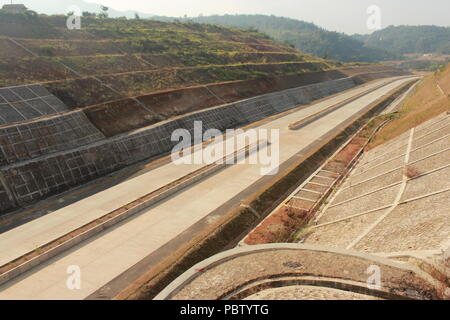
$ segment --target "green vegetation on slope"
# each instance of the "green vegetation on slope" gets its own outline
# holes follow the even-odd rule
[[[305,54],[287,45],[273,41],[268,36],[252,30],[189,22],[169,22],[141,19],[115,19],[87,16],[82,18],[81,30],[68,30],[66,26],[66,16],[26,15],[15,15],[0,13],[0,87],[40,82],[53,82],[49,85],[68,105],[79,107],[132,96],[142,95],[157,91],[232,81],[248,80],[299,74],[336,68],[337,63]]]
[[[450,110],[450,64],[447,66],[424,78],[411,95],[403,102],[399,111],[391,115],[394,119],[377,134],[370,147],[374,147],[394,138],[415,127],[426,121],[431,119],[442,113]]]
[[[401,69],[414,71],[429,72],[433,72],[443,68],[449,63],[450,63],[450,58],[446,58],[445,60],[408,60],[398,65]]]
[[[426,26],[391,26],[381,30],[377,31],[367,36],[357,35],[354,38],[364,41],[366,45],[379,48],[389,48],[390,50],[399,54],[429,53],[446,54],[450,54],[450,27]]]
[[[262,15],[227,15],[221,16],[215,15],[190,19],[195,22],[214,24],[245,28],[255,31],[259,31],[267,34],[276,40],[290,45],[304,52],[327,59],[332,59],[347,62],[372,62],[386,60],[393,60],[401,57],[382,48],[374,48],[365,46],[363,42],[342,33],[328,31],[315,25],[315,24],[288,18]]]

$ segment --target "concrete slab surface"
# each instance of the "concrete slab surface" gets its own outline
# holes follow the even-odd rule
[[[260,165],[246,165],[231,166],[127,220],[104,233],[83,243],[63,254],[0,287],[0,299],[83,299],[156,250],[217,208],[222,204],[235,196],[261,178]],[[149,192],[199,168],[195,165],[179,166],[170,163],[107,190],[0,235],[1,264],[7,262],[67,232]],[[401,79],[385,86],[316,121],[297,131],[287,129],[290,124],[373,86],[388,82],[393,79],[382,79],[363,88],[358,88],[264,124],[257,128],[272,129],[280,129],[280,163],[284,162],[325,134],[337,128],[348,119],[384,94],[405,83],[411,79]],[[82,286],[80,290],[68,290],[66,283],[68,277],[67,268],[74,265],[81,268]]]

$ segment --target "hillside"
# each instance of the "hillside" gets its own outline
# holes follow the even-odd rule
[[[87,12],[94,13],[98,14],[102,12],[100,1],[96,2],[97,1],[72,0],[44,1],[26,0],[21,0],[20,3],[22,3],[28,8],[32,10],[40,13],[44,13],[49,15],[58,14],[63,14],[67,12],[67,8],[74,6],[78,7],[83,12]],[[108,7],[108,16],[112,18],[117,18],[121,17],[134,18],[136,13],[142,18],[148,18],[153,15],[131,10],[125,11],[120,11],[113,9],[115,8]],[[5,3],[9,1],[3,1]]]
[[[393,54],[382,48],[373,48],[365,45],[360,41],[342,33],[328,31],[315,25],[315,24],[288,18],[260,15],[228,15],[220,16],[216,15],[189,19],[195,22],[215,24],[245,28],[262,32],[267,34],[277,41],[291,45],[304,52],[321,57],[346,62],[372,62],[386,60],[392,60],[400,58],[398,55]]]
[[[445,54],[450,54],[450,27],[426,26],[391,26],[368,35],[359,35],[355,36],[355,39],[362,40],[368,46],[379,48],[388,48],[392,51],[398,54],[413,54],[417,53],[424,54],[430,53]]]
[[[0,87],[41,84],[70,110],[84,107],[90,119],[100,125],[104,133],[113,135],[155,123],[170,117],[263,94],[297,87],[324,81],[356,76],[357,82],[398,74],[398,71],[380,66],[343,71],[335,70],[342,64],[302,53],[292,47],[275,42],[266,35],[254,31],[192,22],[168,22],[140,19],[110,19],[88,16],[82,17],[82,30],[67,30],[65,16],[25,15],[0,14]],[[14,119],[24,119],[13,110]]]
[[[320,71],[335,66],[330,62],[304,54],[288,46],[279,44],[258,33],[230,28],[192,23],[169,23],[149,20],[103,19],[88,17],[83,17],[81,30],[67,30],[65,16],[37,16],[0,14],[0,86],[10,86],[40,82],[46,82],[62,95],[63,101],[73,107],[85,106],[124,97],[137,96],[152,92],[189,86],[296,74],[311,71]]]
[[[394,138],[436,116],[450,110],[450,63],[447,66],[424,78],[415,90],[402,104],[398,112],[393,116],[394,120],[392,121],[377,134],[371,146],[374,147]]]

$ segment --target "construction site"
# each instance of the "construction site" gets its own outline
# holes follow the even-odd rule
[[[83,29],[67,30],[65,16],[0,12],[0,300],[8,300],[332,300],[364,300],[379,299],[446,300],[450,298],[449,279],[450,262],[449,157],[450,66],[424,76],[381,64],[348,64],[308,55],[255,31],[207,24],[83,17]],[[177,164],[170,158],[176,145],[174,131],[182,129],[194,136],[196,124],[202,122],[202,135],[212,129],[224,134],[228,129],[277,131],[279,141],[259,141],[239,146],[220,156],[220,160],[259,156],[277,142],[278,169],[271,175],[260,175],[263,164],[228,162]],[[76,290],[67,289],[68,270],[74,266],[82,271],[82,286]],[[189,147],[194,159],[201,146],[215,142],[191,140]],[[371,271],[380,273],[381,285],[367,286]]]

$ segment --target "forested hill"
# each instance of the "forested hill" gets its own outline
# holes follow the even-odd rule
[[[367,46],[371,46],[379,48],[388,48],[393,51],[400,54],[429,53],[450,54],[450,27],[426,26],[391,26],[368,35],[356,35],[354,39],[362,40]]]
[[[371,48],[367,46],[361,41],[344,34],[335,32],[328,31],[315,25],[315,24],[293,19],[273,16],[259,15],[226,15],[222,16],[215,15],[188,19],[195,22],[224,25],[229,26],[255,29],[270,36],[277,41],[289,44],[304,52],[324,58],[337,60],[345,62],[369,62],[398,59],[398,55],[389,52],[381,48]]]

